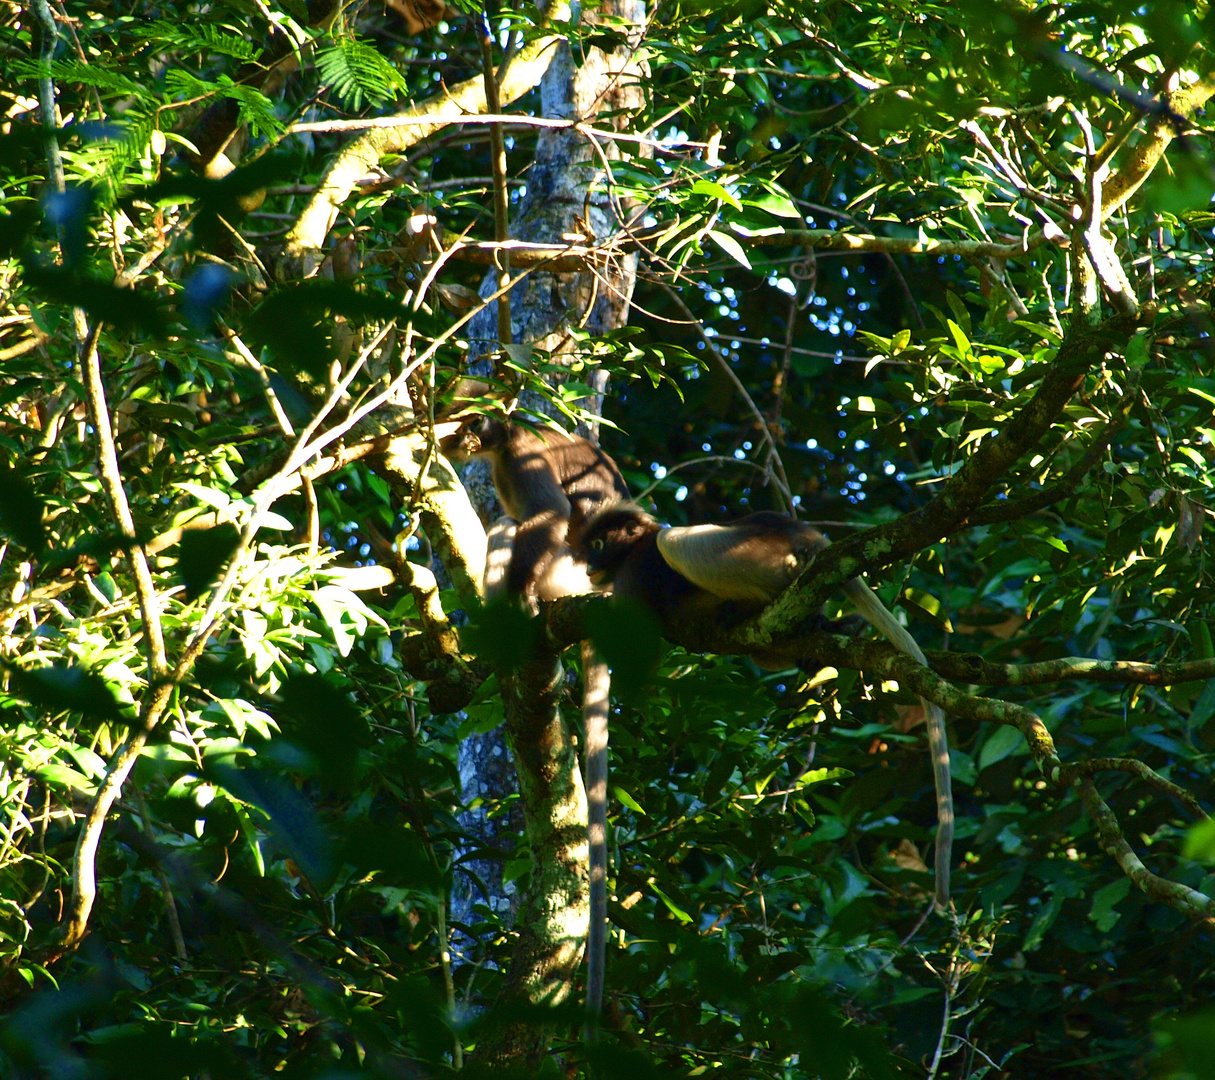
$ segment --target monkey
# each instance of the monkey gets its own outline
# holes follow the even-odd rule
[[[463,421],[455,432],[440,440],[440,450],[453,461],[462,462],[474,457],[489,457],[494,486],[505,513],[517,523],[505,576],[505,590],[509,595],[525,597],[528,601],[545,600],[592,591],[583,566],[571,558],[565,537],[571,526],[577,529],[604,504],[628,498],[628,490],[615,462],[587,439],[550,431],[534,432],[520,425],[481,415]]]
[[[830,541],[813,527],[776,512],[758,512],[728,524],[665,528],[633,503],[606,505],[570,538],[573,553],[586,561],[588,576],[597,589],[611,588],[616,597],[638,599],[650,609],[664,627],[690,619],[711,619],[724,626],[759,612],[781,594]],[[951,855],[954,817],[948,744],[943,711],[934,703],[922,698],[931,753],[938,814],[935,857],[935,905],[941,912],[949,908]],[[845,582],[843,589],[864,619],[901,652],[927,668],[927,660],[917,643],[860,577]]]
[[[554,432],[537,433],[519,425],[480,415],[464,421],[455,432],[440,440],[440,450],[457,463],[473,457],[489,457],[495,489],[508,518],[497,522],[489,532],[484,592],[487,598],[504,594],[523,598],[526,604],[594,591],[583,562],[572,555],[566,539],[605,504],[629,499],[628,489],[615,462],[588,439]],[[583,714],[586,751],[585,781],[588,809],[590,911],[587,946],[587,1009],[595,1024],[601,1009],[606,961],[607,892],[606,830],[610,677],[607,665],[597,657],[589,642],[583,642]]]

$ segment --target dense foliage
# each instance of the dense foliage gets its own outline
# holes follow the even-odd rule
[[[440,3],[31,3],[0,5],[0,805],[0,1074],[27,1077],[403,1076],[535,1065],[499,1035],[519,1023],[552,1045],[545,1074],[785,1076],[1211,1076],[1215,832],[1208,818],[1215,743],[1215,585],[1205,558],[1215,461],[1211,135],[1201,109],[1215,89],[1210,3],[826,2],[655,3],[644,25],[613,9],[491,11],[492,20]],[[460,769],[460,743],[499,728],[535,626],[477,612],[479,526],[457,513],[463,491],[435,452],[434,422],[493,333],[494,181],[506,187],[513,228],[514,332],[476,406],[585,421],[608,373],[600,441],[660,519],[681,525],[776,508],[822,525],[928,650],[949,719],[958,820],[953,913],[927,916],[935,803],[920,706],[882,647],[817,638],[824,665],[780,672],[666,642],[631,686],[623,656],[612,723],[612,932],[602,1042],[585,1048],[577,989],[555,1006],[514,992],[531,902],[584,914],[516,824],[533,788],[503,788]],[[586,159],[554,165],[537,87],[555,33],[584,70],[613,55],[635,99],[587,107]],[[523,87],[501,78],[503,126],[450,122],[481,88],[486,53]],[[588,190],[547,233],[529,196],[559,167]],[[433,102],[444,122],[387,130],[334,123],[397,112]],[[590,317],[631,289],[627,327]],[[542,304],[565,305],[563,328],[528,329]],[[561,290],[576,276],[590,294],[583,311]],[[563,715],[577,720],[574,675]]]

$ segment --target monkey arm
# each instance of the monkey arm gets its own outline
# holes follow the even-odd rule
[[[512,518],[502,517],[488,530],[486,560],[482,588],[482,597],[487,603],[496,600],[506,594],[508,587],[508,576],[518,525]]]

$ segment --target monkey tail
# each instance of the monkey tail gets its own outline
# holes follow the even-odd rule
[[[950,880],[954,826],[954,810],[948,741],[943,712],[938,705],[920,697],[925,711],[935,785],[938,819],[935,847],[934,898],[938,910],[947,910],[950,903]],[[926,658],[916,641],[885,607],[863,580],[858,577],[850,580],[845,586],[845,591],[861,613],[892,645],[924,667],[928,666]]]
[[[598,1019],[602,1005],[606,956],[607,902],[607,849],[606,836],[610,673],[607,665],[595,652],[588,640],[582,647],[584,697],[583,702],[586,755],[586,789],[588,808],[590,910],[587,950],[588,965],[586,1007],[589,1015],[588,1038],[592,1041],[597,1037]]]

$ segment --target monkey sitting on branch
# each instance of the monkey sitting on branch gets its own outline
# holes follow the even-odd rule
[[[569,530],[580,528],[590,516],[606,504],[630,497],[623,479],[614,461],[587,439],[553,431],[537,431],[480,414],[462,422],[456,430],[439,441],[440,451],[458,464],[473,458],[489,458],[497,498],[514,525],[509,538],[491,535],[491,552],[487,565],[487,599],[498,589],[533,602],[593,591],[582,564],[571,557],[566,540]]]
[[[480,456],[490,460],[495,491],[508,517],[497,522],[489,532],[484,594],[488,600],[504,594],[523,599],[534,611],[536,602],[593,591],[584,560],[572,554],[567,541],[571,531],[580,529],[603,506],[630,497],[615,461],[587,439],[555,431],[534,432],[520,425],[480,415],[467,420],[440,441],[440,449],[456,463]],[[586,751],[585,784],[588,807],[590,910],[588,941],[587,1010],[596,1019],[601,1008],[606,957],[607,890],[606,808],[608,756],[609,669],[586,641],[583,646],[583,710]]]
[[[571,538],[574,556],[585,561],[589,578],[597,588],[612,590],[615,596],[639,601],[651,610],[665,629],[695,621],[726,629],[772,603],[830,541],[812,527],[779,513],[758,512],[728,524],[667,528],[632,503],[608,505],[592,517]],[[941,911],[949,907],[949,885],[954,818],[948,745],[943,713],[939,706],[922,698],[932,758],[938,817],[935,854],[935,903]],[[927,667],[921,648],[860,577],[854,577],[842,587],[860,614],[899,651]]]

